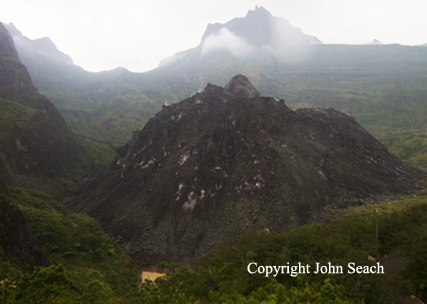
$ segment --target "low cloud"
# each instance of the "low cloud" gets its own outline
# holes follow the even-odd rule
[[[203,41],[202,48],[202,56],[207,53],[212,51],[223,50],[228,50],[236,57],[242,57],[251,54],[255,49],[247,43],[244,38],[238,36],[231,32],[227,28],[223,27],[217,34],[213,34],[209,36]]]

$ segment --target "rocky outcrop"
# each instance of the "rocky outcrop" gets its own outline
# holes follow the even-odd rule
[[[287,107],[283,100],[278,101],[270,97],[260,97],[245,76],[238,75],[225,88],[210,84],[201,92],[177,104],[166,106],[139,131],[134,132],[132,140],[117,151],[117,157],[109,167],[93,176],[83,179],[63,202],[73,211],[85,213],[99,220],[104,231],[119,241],[130,254],[146,253],[151,255],[201,257],[231,239],[247,231],[278,230],[321,221],[338,211],[416,189],[423,173],[393,155],[351,117],[331,109],[303,109],[294,111]]]

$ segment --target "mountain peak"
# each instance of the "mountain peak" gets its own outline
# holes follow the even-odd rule
[[[235,76],[234,76],[230,81],[225,87],[226,92],[233,95],[237,97],[246,98],[251,98],[258,97],[261,95],[260,94],[256,88],[254,87],[246,76],[240,74]]]
[[[369,44],[374,45],[382,45],[382,42],[380,40],[376,39],[375,39]]]
[[[244,18],[235,18],[224,24],[217,23],[208,25],[206,30],[202,38],[202,44],[210,37],[217,37],[224,33],[224,29],[241,39],[243,39],[253,47],[260,48],[264,46],[302,45],[311,44],[317,44],[322,43],[315,37],[304,34],[299,28],[292,27],[287,20],[279,17],[274,17],[266,8],[256,6],[254,10],[249,10]]]
[[[68,65],[72,65],[73,62],[70,56],[59,51],[55,44],[50,38],[46,37],[36,39],[32,40],[22,35],[22,33],[15,27],[13,23],[5,24],[4,25],[9,32],[11,37],[12,37],[17,50],[21,58],[24,63],[30,58],[38,58],[38,61],[48,58],[55,61]]]
[[[261,6],[258,6],[256,5],[254,10],[249,10],[246,15],[247,18],[253,16],[266,17],[264,18],[271,17],[272,17],[272,15],[268,10]]]

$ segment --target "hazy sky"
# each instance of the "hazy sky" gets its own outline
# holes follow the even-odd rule
[[[377,39],[385,44],[398,43],[405,45],[418,45],[427,43],[427,1],[423,0],[260,0],[204,0],[159,0],[155,1],[139,0],[15,0],[2,2],[0,10],[0,21],[6,23],[12,22],[23,34],[31,39],[49,36],[61,51],[71,56],[76,64],[90,71],[108,70],[120,66],[136,72],[146,71],[157,67],[160,60],[177,52],[196,47],[199,43],[208,23],[224,23],[236,17],[244,17],[248,10],[253,10],[256,5],[264,7],[274,15],[288,20],[292,26],[301,28],[304,33],[315,36],[325,43],[362,44]]]

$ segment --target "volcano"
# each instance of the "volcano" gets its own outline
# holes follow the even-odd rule
[[[224,88],[209,83],[202,92],[171,106],[165,106],[141,130],[133,133],[132,140],[118,150],[114,162],[98,174],[83,178],[63,202],[73,211],[88,214],[99,221],[103,230],[118,241],[132,255],[144,254],[160,256],[203,257],[220,245],[245,232],[267,229],[271,231],[286,229],[309,223],[321,222],[335,212],[343,211],[349,207],[366,204],[418,189],[424,173],[390,153],[351,117],[335,110],[318,108],[293,110],[286,106],[285,102],[271,97],[262,97],[245,76],[237,74]]]

